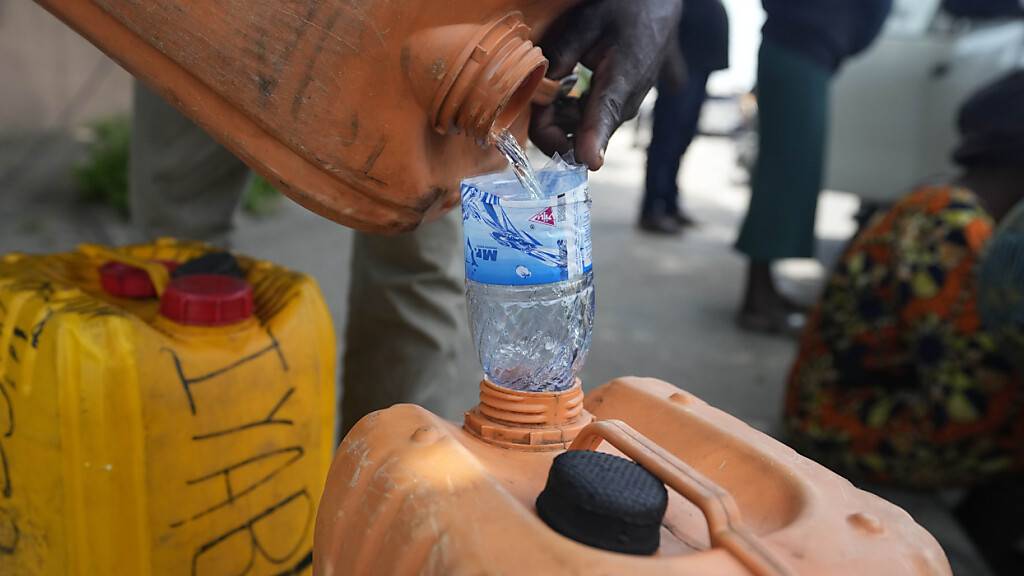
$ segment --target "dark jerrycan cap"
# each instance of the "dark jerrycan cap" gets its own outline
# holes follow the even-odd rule
[[[162,315],[179,324],[202,326],[222,326],[240,322],[250,317],[253,312],[253,294],[251,284],[234,276],[219,274],[194,274],[174,278],[168,285],[162,297],[160,311]]]
[[[216,274],[244,278],[245,274],[236,258],[229,252],[222,251],[207,253],[187,261],[176,268],[171,275],[175,278],[191,275]]]
[[[141,268],[117,261],[108,261],[99,267],[99,276],[101,286],[105,292],[115,297],[129,299],[141,299],[152,298],[156,296],[156,290],[147,272]],[[172,274],[178,264],[171,261],[160,261]]]
[[[555,531],[582,544],[610,551],[639,555],[650,555],[656,552],[660,544],[660,529],[667,506],[667,491],[663,483],[641,466],[629,460],[605,453],[579,450],[565,452],[554,459],[545,488],[536,501],[538,515]]]

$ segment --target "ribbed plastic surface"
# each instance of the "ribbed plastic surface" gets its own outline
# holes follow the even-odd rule
[[[655,553],[659,547],[661,523],[667,507],[667,492],[665,486],[655,477],[635,462],[609,454],[590,451],[565,452],[554,459],[546,486],[537,501],[537,513],[552,529],[567,537],[587,545],[616,552],[647,555]]]
[[[160,311],[163,316],[177,323],[196,326],[223,326],[241,322],[250,317],[253,311],[253,298],[252,287],[244,279],[221,274],[195,274],[177,277],[169,283],[161,299]]]

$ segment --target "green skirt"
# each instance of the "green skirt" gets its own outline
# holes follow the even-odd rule
[[[831,71],[798,53],[767,41],[760,48],[758,76],[759,138],[759,158],[753,174],[750,205],[736,245],[738,250],[756,261],[812,257],[814,252],[814,229],[817,200],[823,177]]]

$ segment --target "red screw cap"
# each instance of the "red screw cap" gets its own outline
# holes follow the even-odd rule
[[[116,297],[130,299],[143,299],[156,297],[156,290],[146,271],[141,268],[115,261],[110,261],[102,265],[99,269],[101,287],[109,294]],[[161,261],[165,267],[172,272],[177,266],[176,262]]]
[[[168,285],[162,297],[160,311],[162,315],[177,323],[189,325],[206,326],[221,326],[239,322],[251,317],[253,310],[253,300],[252,287],[245,281],[232,276],[213,274],[201,274],[178,277],[172,280]]]

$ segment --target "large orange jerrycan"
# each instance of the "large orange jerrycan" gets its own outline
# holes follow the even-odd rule
[[[480,406],[467,414],[463,428],[445,421],[415,405],[399,405],[363,418],[343,441],[329,475],[318,514],[314,551],[315,575],[622,574],[716,576],[840,575],[949,576],[951,569],[938,543],[903,510],[866,492],[773,439],[665,382],[625,377],[600,387],[583,400],[579,386],[565,394],[511,392],[483,382]],[[645,539],[654,543],[645,551],[632,545],[648,520],[641,517],[651,487],[667,496]],[[618,494],[610,488],[632,477],[646,481]],[[569,469],[568,462],[597,464]]]
[[[247,1],[227,0],[139,2],[135,0],[36,0],[156,90],[294,200],[325,217],[365,231],[396,232],[413,228],[425,217],[451,207],[458,201],[460,178],[498,169],[503,161],[498,153],[477,143],[494,129],[512,126],[519,137],[525,136],[525,117],[517,119],[528,106],[545,73],[547,62],[532,41],[561,13],[579,0],[422,0],[401,2],[386,0]]]
[[[116,250],[87,245],[74,252],[47,256],[7,255],[0,262],[0,570],[4,576],[123,575],[252,575],[295,574],[310,565],[314,515],[333,450],[335,349],[332,322],[313,279],[260,260],[227,258],[235,270],[196,270],[195,263],[216,261],[204,244],[164,240]]]

